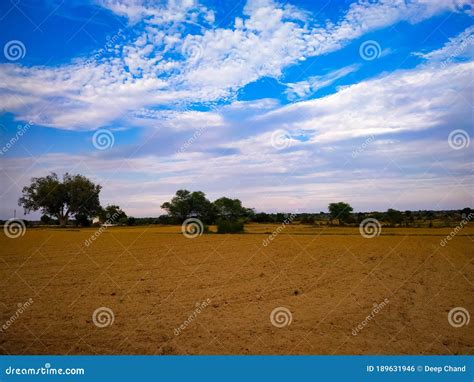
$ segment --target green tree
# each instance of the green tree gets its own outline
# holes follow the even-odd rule
[[[40,219],[41,223],[45,225],[49,225],[53,223],[53,219],[50,216],[43,214]]]
[[[388,209],[386,213],[386,215],[388,222],[392,225],[401,224],[403,221],[403,213],[400,211],[393,209]]]
[[[213,202],[216,212],[220,219],[222,219],[234,221],[241,218],[250,217],[249,215],[253,216],[254,212],[251,210],[242,206],[242,202],[238,199],[231,199],[226,197],[222,197]]]
[[[107,222],[110,224],[116,224],[120,222],[125,223],[127,219],[127,215],[126,214],[119,206],[115,205],[108,205],[108,206],[102,209],[101,210],[99,214],[99,219],[101,223],[103,223]]]
[[[339,223],[345,223],[349,220],[351,213],[354,209],[347,203],[343,202],[339,202],[337,203],[330,203],[328,207],[331,219],[331,220],[338,219]]]
[[[256,213],[253,218],[253,221],[259,223],[264,223],[271,222],[272,220],[271,216],[269,214],[262,212],[258,213]]]
[[[52,173],[44,177],[32,178],[30,185],[23,188],[22,195],[19,199],[18,204],[24,208],[25,213],[40,210],[44,214],[57,218],[61,226],[66,225],[71,215],[83,215],[90,218],[96,215],[100,210],[99,194],[101,189],[101,185],[95,185],[92,181],[81,175],[73,175],[66,173],[60,181],[56,173]]]
[[[200,191],[192,192],[185,190],[178,190],[170,202],[165,202],[160,207],[167,211],[170,216],[177,219],[179,222],[183,222],[187,218],[192,216],[197,217],[207,223],[213,219],[215,215],[214,207],[212,203],[206,198],[204,193]]]
[[[82,227],[88,227],[90,226],[92,222],[90,218],[88,216],[81,213],[77,214],[75,216],[76,225],[78,225]]]

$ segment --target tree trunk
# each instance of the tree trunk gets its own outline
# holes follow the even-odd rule
[[[68,220],[68,217],[67,216],[59,215],[58,218],[60,226],[63,227],[67,224]]]

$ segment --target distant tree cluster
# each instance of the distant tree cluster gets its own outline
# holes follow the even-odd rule
[[[44,225],[57,225],[64,226],[70,223],[85,227],[90,226],[94,220],[101,224],[119,225],[182,224],[187,218],[198,218],[206,225],[215,224],[219,233],[243,232],[244,223],[252,222],[259,223],[284,223],[290,214],[281,212],[275,213],[256,212],[251,208],[244,207],[239,199],[223,197],[211,202],[202,191],[178,190],[172,199],[160,205],[168,214],[157,217],[137,218],[128,216],[118,205],[100,206],[99,195],[102,188],[83,176],[66,173],[61,180],[54,172],[44,177],[32,178],[30,185],[23,188],[18,204],[24,207],[25,213],[41,210],[42,214],[40,223]],[[348,203],[340,201],[328,204],[328,212],[292,214],[291,222],[312,225],[359,225],[365,218],[372,217],[389,227],[453,227],[472,213],[471,209],[443,211],[399,211],[391,208],[384,212],[353,212],[353,207]],[[24,219],[25,224],[30,223]]]
[[[254,211],[249,208],[245,208],[240,200],[222,197],[212,202],[208,200],[203,192],[199,191],[191,192],[187,190],[178,190],[173,198],[168,202],[162,203],[161,208],[167,211],[170,223],[182,223],[188,218],[192,217],[200,219],[205,224],[217,224],[219,233],[233,233],[243,231],[243,226],[245,222],[250,220],[254,215]],[[160,219],[165,220],[165,218],[160,217]]]

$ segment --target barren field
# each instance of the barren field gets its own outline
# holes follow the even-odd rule
[[[383,229],[380,236],[370,239],[361,236],[357,228],[321,228],[299,225],[288,226],[265,247],[262,243],[279,225],[254,224],[246,226],[246,233],[237,235],[205,234],[192,240],[183,236],[179,227],[108,227],[89,247],[83,244],[97,229],[28,229],[23,237],[12,240],[1,234],[0,305],[0,353],[5,354],[472,354],[474,346],[473,322],[456,328],[448,321],[448,312],[457,306],[474,314],[473,257],[474,227],[465,227],[444,247],[439,243],[452,229]]]

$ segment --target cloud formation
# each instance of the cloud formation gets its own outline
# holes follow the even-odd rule
[[[249,0],[226,26],[220,24],[216,10],[192,0],[159,2],[144,0],[101,0],[97,4],[126,21],[127,27],[113,33],[107,44],[86,56],[72,57],[68,64],[56,66],[23,66],[18,63],[0,63],[0,103],[2,112],[12,114],[17,121],[33,121],[35,125],[82,134],[107,127],[119,138],[124,130],[137,129],[137,137],[133,142],[117,139],[114,147],[98,153],[89,143],[73,154],[65,146],[62,151],[29,157],[19,155],[3,158],[0,178],[9,185],[2,196],[1,214],[7,216],[28,178],[50,172],[80,172],[104,185],[104,199],[117,202],[134,215],[160,214],[159,205],[179,188],[203,189],[212,199],[224,195],[242,198],[246,205],[271,212],[285,205],[285,210],[318,211],[334,200],[348,200],[358,210],[397,208],[451,208],[469,205],[472,201],[471,146],[459,151],[450,148],[446,138],[453,129],[463,129],[472,135],[472,45],[473,27],[447,38],[433,51],[418,49],[409,53],[417,61],[406,67],[387,69],[376,61],[364,62],[358,55],[358,45],[348,60],[345,49],[401,22],[414,26],[445,13],[467,17],[473,14],[470,2],[462,0],[424,1],[357,1],[333,18],[322,18],[318,9],[308,10],[270,0]],[[312,70],[315,60],[333,58],[331,64]],[[252,85],[258,87],[252,97],[246,99],[241,95]],[[275,131],[282,131],[286,143],[275,145]],[[290,69],[302,72],[294,79],[287,75]],[[320,89],[331,90],[324,94],[318,93]]]

